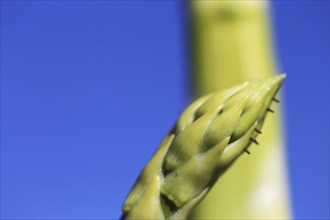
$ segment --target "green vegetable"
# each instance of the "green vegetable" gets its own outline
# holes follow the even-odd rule
[[[251,143],[258,143],[255,139],[259,133],[266,114],[273,99],[286,76],[282,75],[264,80],[250,82],[202,97],[191,104],[182,114],[177,121],[174,127],[165,138],[157,151],[141,173],[123,206],[123,219],[185,219],[192,209],[201,201],[217,180],[244,151],[250,153],[247,149]]]

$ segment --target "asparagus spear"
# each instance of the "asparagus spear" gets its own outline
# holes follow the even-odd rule
[[[201,97],[190,105],[181,115],[173,128],[164,139],[155,154],[143,170],[123,205],[123,214],[122,219],[184,219],[197,204],[201,201],[217,180],[230,166],[237,158],[245,152],[250,154],[248,148],[252,143],[257,144],[256,138],[260,133],[261,127],[270,105],[285,77],[282,75],[264,80],[249,82],[218,92]]]

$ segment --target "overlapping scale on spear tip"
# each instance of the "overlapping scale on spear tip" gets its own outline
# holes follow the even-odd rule
[[[131,191],[127,197],[122,209],[125,214],[122,219],[153,219],[151,218],[163,219],[164,215],[160,202],[160,189],[161,183],[163,176],[162,169],[161,169],[164,157],[172,141],[174,136],[173,134],[170,134],[165,137],[160,146],[152,158],[144,168],[140,174],[136,182]],[[148,207],[148,209],[141,211],[144,207]]]
[[[159,218],[184,218],[189,212],[206,194],[218,178],[244,151],[251,144],[251,138],[255,138],[257,134],[256,129],[260,129],[268,108],[285,77],[282,75],[265,80],[250,82],[202,97],[191,104],[182,114],[171,131],[166,137],[153,157],[142,171],[133,188],[127,198],[123,207],[124,214],[123,219],[131,219],[142,218],[146,219]],[[164,197],[175,206],[176,211],[164,203]]]

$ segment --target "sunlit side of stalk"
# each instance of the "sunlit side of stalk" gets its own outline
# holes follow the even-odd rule
[[[277,74],[272,50],[268,14],[268,3],[264,1],[215,1],[201,0],[190,2],[190,10],[192,46],[192,67],[194,74],[194,85],[196,97],[221,88],[225,88],[247,80],[258,79]],[[198,207],[192,217],[196,218],[227,219],[233,218],[238,219],[256,218],[265,219],[269,218],[284,219],[290,219],[289,195],[287,188],[287,183],[281,127],[279,123],[281,115],[279,107],[271,106],[276,112],[265,124],[262,129],[263,133],[258,139],[263,146],[251,152],[251,155],[245,155],[241,157],[239,163],[234,164],[229,172],[225,173],[202,203]]]

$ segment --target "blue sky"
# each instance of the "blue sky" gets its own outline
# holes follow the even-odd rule
[[[188,82],[184,10],[182,2],[170,1],[1,1],[1,219],[24,219],[69,218],[84,219],[115,219],[120,216],[122,203],[138,174],[153,153],[156,147],[188,102]],[[273,1],[272,5],[274,41],[280,70],[288,75],[283,89],[284,97],[286,146],[294,213],[296,218],[329,218],[329,1]]]

